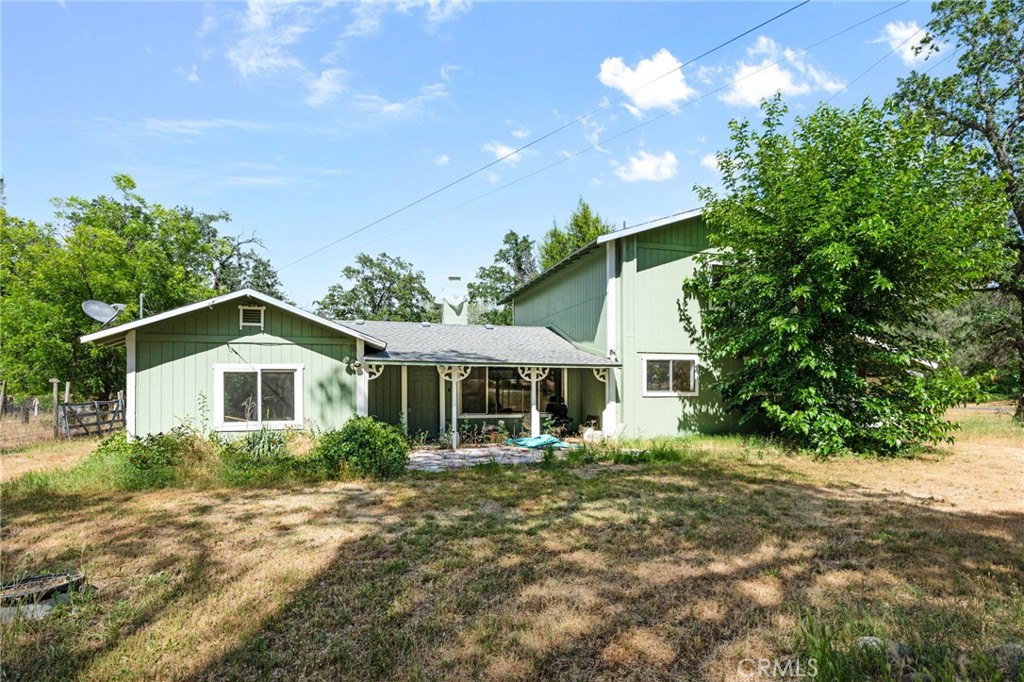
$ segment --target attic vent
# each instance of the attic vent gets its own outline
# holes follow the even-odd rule
[[[265,307],[261,306],[243,306],[239,305],[239,328],[250,327],[259,327],[261,331],[264,329],[264,319]]]

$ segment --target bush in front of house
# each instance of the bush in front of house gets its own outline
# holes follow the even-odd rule
[[[347,470],[356,475],[383,479],[398,476],[403,472],[408,460],[408,443],[403,433],[396,427],[377,420],[372,417],[356,417],[351,419],[339,430],[330,430],[321,434],[312,454],[320,460],[332,475],[336,476]]]

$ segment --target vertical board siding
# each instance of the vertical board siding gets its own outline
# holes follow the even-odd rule
[[[678,309],[683,306],[699,327],[701,311],[698,301],[682,289],[683,280],[694,274],[698,265],[695,256],[711,247],[708,240],[709,230],[701,218],[697,217],[664,226],[623,239],[621,268],[622,296],[621,359],[623,364],[621,388],[623,417],[627,435],[637,437],[696,432],[715,432],[737,430],[735,418],[722,413],[720,396],[707,387],[713,376],[702,366],[699,377],[700,395],[693,397],[645,397],[642,355],[655,353],[699,355],[696,339],[687,334]]]
[[[325,428],[339,427],[355,413],[355,380],[344,360],[355,358],[355,341],[286,312],[266,307],[264,332],[257,327],[238,328],[238,302],[230,302],[154,325],[137,335],[137,432],[142,435],[167,431],[183,424],[213,428],[213,364],[303,364],[303,413],[307,424]]]
[[[368,385],[368,414],[380,420],[397,426],[401,426],[401,413],[403,409],[401,405],[401,366],[387,365],[378,377],[370,381]]]
[[[600,248],[584,256],[577,262],[571,264],[537,288],[514,300],[515,324],[521,326],[553,326],[581,347],[604,355],[606,351],[606,323],[605,250]]]

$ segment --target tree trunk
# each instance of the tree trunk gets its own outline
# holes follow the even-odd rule
[[[1018,424],[1024,425],[1024,290],[1015,291],[1021,313],[1020,327],[1015,344],[1017,353],[1018,365],[1018,371],[1017,394],[1014,419]]]

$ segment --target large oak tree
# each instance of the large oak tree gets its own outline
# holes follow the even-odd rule
[[[924,42],[928,66],[957,49],[957,68],[951,75],[941,76],[915,72],[900,82],[897,101],[930,117],[936,124],[939,133],[953,144],[969,145],[981,151],[978,162],[983,171],[998,179],[1009,205],[1007,228],[1001,238],[1002,244],[1011,257],[1004,267],[991,273],[996,287],[984,287],[990,292],[998,290],[1015,300],[1016,314],[1012,326],[1006,324],[1004,344],[1016,354],[1017,395],[1015,418],[1024,422],[1024,175],[1024,17],[1024,3],[1020,0],[942,0],[933,4],[933,18],[927,25],[928,35]]]

